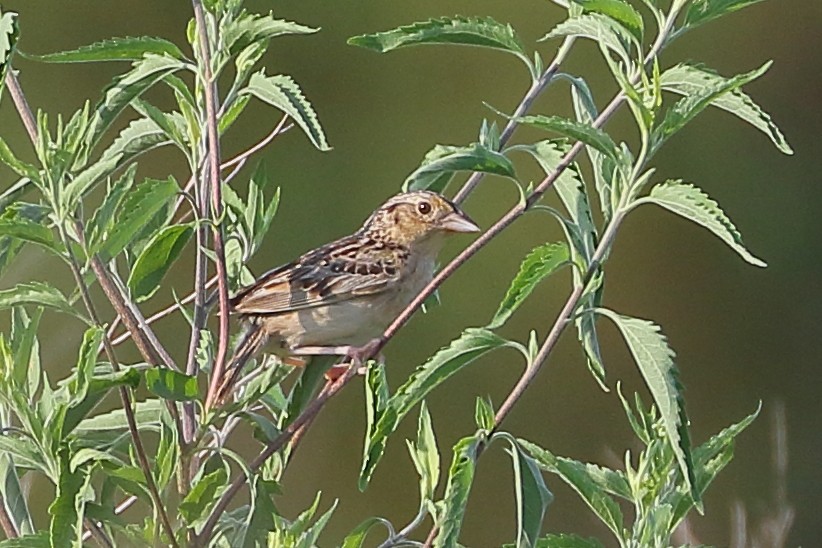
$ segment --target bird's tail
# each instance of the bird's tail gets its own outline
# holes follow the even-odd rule
[[[266,344],[268,337],[261,325],[255,322],[250,324],[248,329],[236,347],[231,360],[225,370],[223,379],[218,389],[215,398],[216,405],[222,405],[232,393],[237,381],[244,366],[251,358],[257,354],[262,347]]]

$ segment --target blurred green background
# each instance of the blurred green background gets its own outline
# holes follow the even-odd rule
[[[663,55],[664,67],[683,60],[700,61],[726,75],[748,71],[773,58],[771,71],[746,88],[783,129],[797,154],[783,157],[763,135],[728,114],[710,110],[673,139],[657,159],[658,178],[679,177],[700,185],[723,206],[742,232],[751,251],[769,262],[767,270],[752,268],[705,231],[658,209],[642,208],[623,226],[607,269],[605,306],[660,323],[676,351],[692,420],[692,437],[697,443],[764,404],[762,415],[738,441],[735,460],[718,478],[706,497],[706,515],[690,520],[691,541],[725,546],[732,541],[732,506],[745,506],[749,533],[774,516],[779,481],[773,464],[774,412],[784,402],[788,454],[787,497],[797,514],[787,545],[817,545],[822,529],[813,509],[822,503],[822,474],[819,470],[822,362],[822,267],[818,208],[822,205],[818,135],[822,125],[820,110],[822,2],[770,0],[689,33]],[[263,155],[284,199],[265,247],[249,265],[258,273],[351,230],[404,180],[434,143],[465,144],[475,140],[482,118],[492,116],[483,101],[510,113],[528,86],[526,71],[513,57],[483,49],[423,47],[381,55],[345,45],[346,38],[440,15],[490,15],[517,28],[526,43],[550,60],[558,43],[534,43],[564,15],[548,1],[523,2],[431,0],[414,2],[249,2],[249,7],[323,29],[315,36],[277,38],[265,62],[268,72],[292,74],[317,110],[334,151],[319,154],[297,129],[278,139]],[[355,489],[364,428],[363,394],[358,382],[329,405],[298,450],[278,505],[292,517],[322,488],[324,509],[337,497],[342,501],[324,536],[329,546],[368,515],[379,514],[401,526],[415,514],[417,502],[416,476],[401,438],[414,436],[415,419],[411,416],[392,440],[370,488],[363,494]],[[625,449],[637,450],[614,392],[602,393],[588,374],[573,334],[568,333],[505,427],[562,455],[618,467]],[[461,269],[440,291],[445,305],[415,318],[386,349],[391,385],[397,387],[420,362],[467,327],[487,322],[524,254],[536,244],[561,237],[547,216],[529,216],[520,221]],[[67,49],[112,36],[161,35],[184,45],[184,30],[192,8],[187,1],[3,1],[3,9],[20,12],[21,49],[35,54]],[[446,468],[454,441],[472,431],[475,396],[488,395],[499,405],[522,370],[515,354],[498,353],[477,363],[434,393],[429,402]],[[493,546],[514,539],[515,516],[509,456],[497,448],[482,457],[461,538],[467,546]],[[31,105],[49,112],[69,114],[102,89],[126,64],[48,65],[20,60],[15,64]],[[543,285],[504,331],[523,340],[532,326],[543,335],[568,293],[568,279],[560,276]],[[547,477],[556,498],[547,515],[545,531],[576,532],[608,539],[607,531],[563,484]],[[51,315],[45,345],[46,367],[58,373],[73,361],[82,330],[74,321]],[[512,184],[489,177],[465,206],[481,226],[490,226],[517,198]],[[601,108],[615,90],[594,47],[579,43],[564,69],[588,78]],[[600,322],[610,386],[621,379],[627,392],[643,388],[630,358],[611,325]],[[224,139],[224,155],[236,153],[263,136],[278,119],[276,112],[259,105]],[[29,145],[8,96],[0,109],[2,135],[23,157]],[[1,281],[3,289],[19,281],[48,277],[40,253],[30,252]],[[187,177],[181,159],[166,151],[141,164],[144,175]],[[569,113],[568,87],[557,83],[535,106],[534,113]],[[161,336],[173,351],[182,354],[187,331],[175,321],[161,324]],[[619,139],[632,140],[635,136],[624,111],[608,126]],[[190,262],[181,263],[171,284],[180,294],[190,286]],[[537,179],[535,167],[520,157],[520,177]],[[172,298],[167,290],[147,306],[154,310]],[[445,255],[454,255],[467,238],[450,243]],[[3,188],[14,179],[6,169],[0,173]],[[517,139],[542,136],[522,131]],[[61,287],[72,285],[67,271]],[[43,508],[51,495],[43,490]]]

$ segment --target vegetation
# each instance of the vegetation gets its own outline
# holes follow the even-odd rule
[[[29,163],[0,139],[0,159],[19,177],[0,194],[0,271],[8,268],[27,245],[57,259],[73,277],[76,288],[66,294],[47,282],[31,281],[0,291],[0,308],[10,310],[10,330],[0,338],[0,521],[7,538],[0,546],[78,546],[91,537],[100,545],[245,546],[314,546],[335,507],[319,514],[320,498],[294,521],[280,516],[273,500],[296,445],[326,402],[358,377],[354,368],[324,386],[313,368],[296,370],[273,356],[260,357],[244,380],[236,402],[216,407],[212,402],[231,351],[228,294],[253,280],[244,263],[259,249],[281,201],[262,167],[246,182],[238,181],[239,168],[292,125],[319,150],[330,150],[319,119],[298,83],[258,66],[274,37],[311,34],[318,29],[245,10],[242,0],[193,0],[187,49],[158,37],[117,38],[37,58],[48,63],[123,61],[131,64],[100,96],[67,118],[30,112],[13,70],[19,24],[14,13],[0,12],[0,77],[29,134],[37,162]],[[390,438],[405,417],[418,409],[418,437],[407,445],[419,477],[419,512],[401,527],[377,516],[364,516],[347,537],[326,542],[355,548],[380,535],[381,546],[457,546],[477,461],[485,451],[501,446],[511,454],[517,507],[514,546],[591,547],[601,543],[566,532],[543,533],[543,518],[552,498],[542,474],[548,472],[570,485],[623,547],[670,546],[672,532],[693,509],[701,510],[702,494],[732,458],[734,438],[754,420],[756,412],[694,447],[672,350],[657,324],[601,307],[606,265],[616,234],[629,212],[652,203],[709,229],[750,265],[766,266],[744,247],[739,232],[717,203],[689,181],[656,179],[652,161],[665,142],[709,106],[723,109],[762,131],[783,154],[792,151],[777,127],[741,88],[766,72],[769,66],[727,78],[694,63],[662,64],[661,51],[691,30],[756,2],[752,0],[641,0],[555,0],[567,17],[545,35],[546,47],[559,43],[551,62],[523,44],[513,27],[486,17],[444,17],[349,39],[352,45],[383,52],[420,44],[460,44],[509,52],[525,65],[532,83],[515,112],[483,120],[477,141],[463,146],[435,145],[404,183],[403,189],[434,189],[463,202],[486,174],[516,182],[520,199],[448,265],[383,334],[383,347],[448,276],[504,230],[516,230],[516,219],[537,210],[561,225],[565,240],[540,244],[525,258],[491,321],[479,322],[429,358],[396,388],[390,389],[383,364],[371,360],[365,374],[368,416],[359,486],[365,490]],[[546,362],[566,326],[575,332],[593,378],[607,392],[606,368],[596,333],[600,318],[616,324],[645,381],[652,403],[616,390],[642,451],[625,453],[624,468],[612,469],[563,457],[503,429],[505,419]],[[424,403],[428,394],[479,357],[504,349],[506,360],[522,360],[524,373],[502,403],[476,399],[476,430],[456,442],[450,466],[443,470],[432,419]],[[562,268],[572,271],[572,288],[554,323],[509,340],[497,333],[538,285]],[[44,313],[68,313],[86,326],[72,374],[63,380],[50,379],[41,364],[38,333]],[[284,116],[268,136],[231,160],[221,158],[220,142],[253,98],[281,110]],[[593,39],[620,90],[610,100],[594,99],[584,75],[564,73],[561,66],[576,42]],[[148,318],[140,308],[157,295],[167,273],[186,250],[197,258],[192,294]],[[178,150],[188,163],[189,181],[137,179],[137,165],[162,146]],[[170,355],[151,323],[168,314],[183,314],[191,327],[187,355]],[[47,523],[34,523],[21,476],[37,474],[56,487]],[[551,83],[569,88],[574,118],[530,112],[535,99]],[[618,109],[630,110],[638,138],[606,133],[605,125]],[[249,461],[237,454],[237,426],[253,427],[260,453]],[[144,98],[146,90],[166,86],[176,99],[176,109],[165,112]],[[546,130],[544,141],[510,144],[515,127],[523,124]],[[545,173],[542,181],[520,182],[514,166],[534,159]],[[128,365],[118,358],[117,346],[130,337],[143,362]],[[98,289],[114,309],[114,318],[105,317],[93,295]],[[97,407],[115,392],[121,400],[117,410],[102,412]],[[557,192],[562,211],[541,202],[548,192]],[[112,138],[110,128],[126,116],[129,124]],[[137,400],[137,386],[146,388],[151,397]],[[121,515],[133,503],[145,511]]]

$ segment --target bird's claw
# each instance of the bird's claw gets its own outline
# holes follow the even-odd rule
[[[355,368],[356,375],[364,375],[368,369],[365,363],[369,359],[376,353],[375,359],[380,363],[384,363],[384,357],[378,350],[382,344],[381,338],[375,338],[364,345],[357,347],[349,347],[346,356],[347,360],[332,366],[325,374],[326,379],[333,382],[340,378],[349,368]]]

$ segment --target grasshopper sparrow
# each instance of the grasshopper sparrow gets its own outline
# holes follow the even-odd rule
[[[232,387],[243,364],[271,339],[285,355],[335,355],[355,357],[359,348],[379,336],[388,325],[410,302],[433,277],[437,255],[448,234],[477,232],[480,228],[456,206],[441,195],[428,191],[415,191],[396,195],[375,210],[357,232],[305,253],[295,261],[266,272],[252,285],[240,291],[231,301],[231,309],[247,324],[247,331],[237,348],[217,399],[222,402]]]

